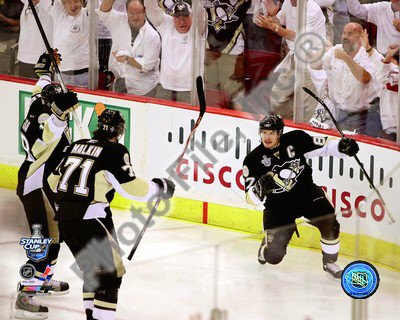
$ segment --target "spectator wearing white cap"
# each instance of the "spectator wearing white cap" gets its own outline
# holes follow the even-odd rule
[[[185,2],[177,2],[173,9],[173,17],[164,13],[158,5],[157,0],[144,0],[147,16],[161,36],[162,44],[162,54],[160,76],[160,83],[157,87],[156,97],[163,99],[190,103],[190,94],[192,87],[192,67],[193,63],[192,54],[192,10],[189,4]],[[204,17],[200,21],[200,29],[204,35],[205,26]],[[203,46],[206,40],[202,38]],[[200,58],[204,62],[204,55]]]

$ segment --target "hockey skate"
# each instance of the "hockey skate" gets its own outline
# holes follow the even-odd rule
[[[260,247],[258,251],[258,262],[263,265],[266,264],[266,259],[264,257],[264,252],[268,245],[265,240],[267,238],[265,237],[264,237],[261,243]]]
[[[20,292],[17,297],[15,304],[14,318],[19,319],[48,319],[48,307],[35,303],[32,297]]]
[[[44,287],[49,287],[47,293],[49,295],[57,296],[61,295],[65,295],[69,293],[69,285],[67,282],[50,279],[51,280],[46,280],[43,284]]]
[[[35,279],[28,281],[22,281],[18,283],[18,291],[25,294],[33,296],[33,295],[44,296],[56,296],[65,295],[69,293],[69,286],[67,282],[59,281],[51,279],[44,280],[46,281]]]
[[[332,262],[333,263],[324,263],[323,266],[323,270],[327,272],[327,275],[329,275],[329,277],[339,281],[341,280],[342,270],[337,264]]]

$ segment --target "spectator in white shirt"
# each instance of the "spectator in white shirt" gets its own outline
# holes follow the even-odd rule
[[[326,37],[329,42],[333,43],[334,39],[334,30],[333,21],[334,17],[333,4],[336,0],[315,0],[315,1],[321,8],[324,15],[326,19],[325,25],[326,27]]]
[[[368,22],[374,23],[377,27],[377,48],[380,53],[385,54],[389,45],[393,43],[400,43],[400,0],[392,0],[389,2],[383,1],[370,4],[360,4],[359,0],[346,0],[348,8],[350,14]]]
[[[157,87],[156,98],[190,103],[190,94],[192,87],[192,67],[193,63],[192,54],[192,11],[190,5],[184,2],[178,2],[174,7],[172,17],[164,13],[158,5],[157,0],[144,0],[147,16],[161,36],[162,46],[162,52],[160,76],[160,83]],[[204,35],[205,25],[205,16],[200,21],[200,29]],[[204,64],[204,54],[202,54],[201,63],[202,67]],[[204,48],[205,39],[202,36],[202,48]],[[203,53],[204,49],[199,50]],[[200,74],[204,73],[201,70]]]
[[[107,27],[106,27],[101,19],[99,19],[98,26],[98,44],[99,66],[99,72],[104,72],[108,70],[108,63],[111,51],[112,43],[112,39],[111,34]],[[113,10],[121,12],[126,12],[126,0],[115,0],[113,6]],[[100,6],[103,0],[99,0],[99,4]]]
[[[297,21],[297,0],[285,0],[280,11],[277,13],[276,17],[272,17],[258,14],[256,22],[259,26],[272,30],[279,35],[286,39],[290,51],[286,57],[275,71],[281,73],[272,89],[270,99],[272,112],[282,115],[286,119],[293,119],[293,113],[294,82],[295,70],[295,48]],[[306,32],[312,33],[319,36],[308,37],[312,44],[312,48],[321,48],[326,37],[325,18],[319,5],[313,0],[307,0]],[[313,90],[314,86],[318,90],[326,78],[326,74],[322,71],[311,70],[307,65],[305,82],[305,86]],[[317,104],[313,97],[307,95],[304,101],[304,121],[310,121]]]
[[[36,79],[37,77],[33,69],[40,56],[46,49],[45,45],[34,17],[30,6],[28,0],[21,0],[24,4],[20,19],[20,31],[18,45],[18,53],[17,57],[19,62],[18,67],[18,76]],[[44,9],[43,11],[40,0],[32,0],[43,28],[51,47],[52,45],[52,41],[53,23],[52,19]]]
[[[142,2],[139,0],[128,0],[126,5],[127,9],[127,13],[118,12],[112,9],[115,0],[103,0],[98,13],[111,33],[113,41],[109,63],[110,69],[116,76],[116,81],[114,86],[114,90],[120,92],[126,92],[131,94],[155,96],[155,89],[159,80],[159,71],[161,42],[160,37],[156,30],[146,21],[146,12]]]
[[[338,114],[337,119],[342,129],[364,133],[365,129],[367,113],[370,105],[372,77],[375,73],[375,68],[366,51],[362,46],[361,39],[363,30],[361,25],[357,23],[349,23],[344,27],[342,38],[342,45],[337,45],[328,50],[324,55],[322,59],[322,68],[327,71],[328,79],[328,90],[329,98],[337,110]]]
[[[387,49],[387,54],[378,67],[376,72],[377,80],[381,83],[382,87],[380,94],[380,113],[382,126],[386,135],[385,138],[396,141],[397,137],[397,130],[398,120],[400,115],[398,103],[399,55],[399,44],[392,44]]]
[[[66,84],[84,87],[88,86],[89,75],[88,71],[89,63],[89,17],[87,8],[83,8],[83,0],[55,0],[53,5],[51,0],[41,0],[42,6],[49,14],[53,19],[53,44],[62,54],[62,60],[59,67]]]

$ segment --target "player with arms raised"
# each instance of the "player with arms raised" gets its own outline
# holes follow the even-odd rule
[[[83,273],[83,298],[87,319],[114,319],[117,306],[118,292],[125,269],[123,265],[110,209],[110,204],[116,191],[124,197],[132,200],[145,201],[160,196],[165,199],[172,198],[175,188],[174,183],[168,179],[156,178],[149,183],[136,177],[130,161],[130,155],[126,147],[118,142],[119,138],[124,134],[125,122],[120,112],[108,109],[104,110],[99,110],[98,129],[93,132],[93,138],[76,141],[69,147],[63,160],[49,180],[53,190],[58,191],[56,201],[59,207],[55,217],[59,223],[60,234],[74,256],[80,269]]]
[[[284,123],[282,118],[278,115],[269,114],[259,124],[259,131],[261,139],[261,144],[248,154],[243,163],[243,174],[245,181],[246,201],[251,204],[264,204],[263,219],[263,227],[266,234],[259,249],[258,260],[260,264],[277,264],[281,262],[286,253],[287,246],[296,228],[295,219],[303,216],[309,220],[310,224],[318,228],[321,234],[321,241],[323,268],[327,273],[335,278],[340,278],[342,271],[336,262],[339,250],[339,224],[336,218],[334,208],[322,189],[313,182],[311,168],[305,160],[317,156],[334,156],[339,157],[355,155],[359,149],[358,144],[354,140],[346,138],[340,139],[325,137],[313,137],[301,130],[296,130],[283,134]]]
[[[48,308],[34,302],[32,296],[39,294],[59,295],[68,293],[69,286],[66,282],[56,281],[52,278],[60,247],[58,227],[54,219],[54,195],[47,182],[47,178],[60,162],[63,156],[63,149],[71,143],[68,122],[68,114],[78,107],[77,94],[70,91],[64,94],[59,84],[51,84],[52,70],[52,63],[49,54],[43,53],[34,67],[34,72],[38,75],[39,79],[33,89],[28,112],[20,129],[21,142],[25,152],[25,159],[18,172],[17,194],[23,204],[25,213],[32,233],[32,225],[41,224],[41,234],[46,238],[55,238],[49,247],[47,257],[41,261],[34,261],[30,259],[27,263],[35,267],[36,272],[33,279],[25,279],[19,282],[14,316],[20,318],[36,319],[47,318]],[[58,61],[61,57],[55,52],[55,57]]]

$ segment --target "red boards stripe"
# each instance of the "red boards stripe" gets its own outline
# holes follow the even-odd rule
[[[203,224],[208,224],[208,202],[203,202]]]

